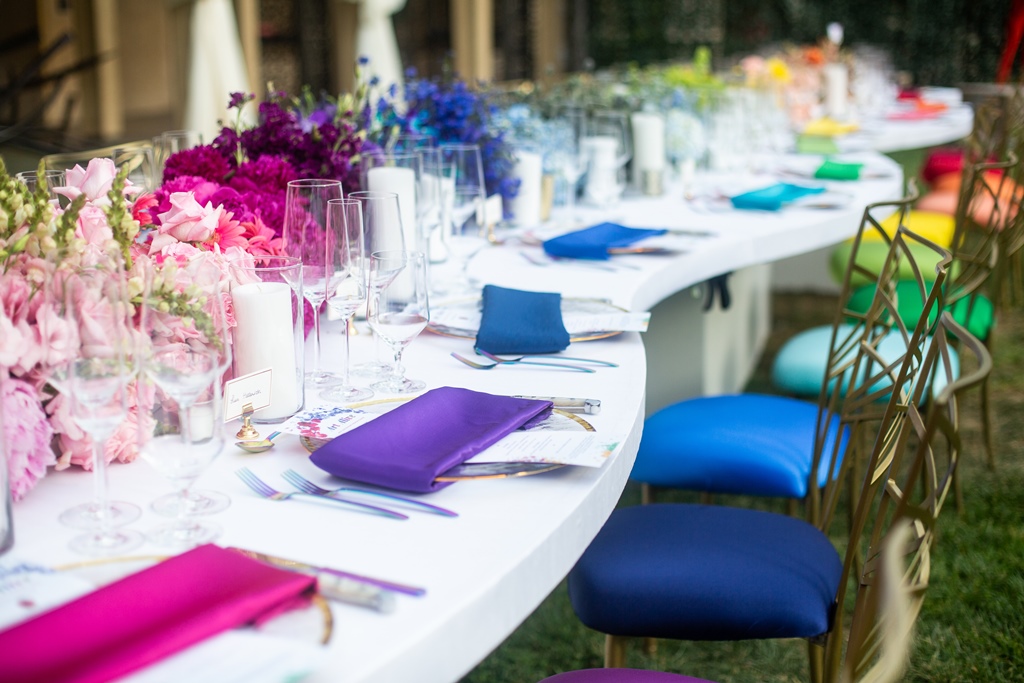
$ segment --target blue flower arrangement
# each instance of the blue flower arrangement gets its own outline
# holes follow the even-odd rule
[[[440,143],[456,142],[479,145],[484,169],[486,187],[488,195],[498,193],[506,200],[515,197],[518,191],[519,179],[512,176],[514,161],[512,147],[505,137],[505,131],[496,122],[497,107],[488,91],[471,89],[463,80],[457,78],[427,79],[418,77],[414,68],[406,72],[404,103],[395,102],[393,86],[390,90],[390,96],[381,97],[371,113],[377,125],[367,126],[388,134],[395,130],[401,133],[415,133],[431,135]]]

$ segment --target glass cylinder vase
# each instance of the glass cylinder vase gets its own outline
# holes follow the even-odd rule
[[[233,376],[237,377],[269,369],[272,373],[270,405],[252,415],[254,422],[279,422],[293,415],[304,406],[304,325],[301,260],[297,257],[269,256],[257,258],[254,264],[233,264],[231,298],[236,325],[233,331]]]

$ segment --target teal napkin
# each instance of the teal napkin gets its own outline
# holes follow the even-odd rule
[[[787,183],[779,183],[768,187],[733,196],[731,202],[735,208],[742,209],[778,211],[785,204],[808,195],[818,194],[824,191],[824,188],[815,188]]]

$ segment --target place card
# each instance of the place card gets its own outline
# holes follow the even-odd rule
[[[323,406],[302,411],[287,420],[277,427],[278,431],[316,439],[331,439],[373,419],[377,415],[363,411],[345,408],[338,406]]]
[[[80,596],[94,589],[92,584],[81,578],[68,573],[56,572],[49,568],[19,559],[14,556],[8,556],[0,560],[0,631],[4,629]]]
[[[591,432],[578,432],[537,430],[535,431],[518,431],[510,433],[494,444],[467,461],[468,463],[485,462],[537,462],[601,468],[622,440],[622,436],[610,436]]]
[[[254,412],[271,406],[273,373],[271,368],[267,368],[230,380],[224,384],[224,421],[228,422],[241,417],[247,405],[251,404]]]

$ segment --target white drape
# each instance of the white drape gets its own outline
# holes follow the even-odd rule
[[[199,132],[207,145],[215,138],[223,124],[231,122],[234,112],[229,116],[227,109],[230,93],[237,92],[247,93],[252,92],[248,77],[236,19],[231,0],[194,0],[191,14],[189,76],[185,113],[184,128]],[[251,105],[246,108],[245,122],[251,124],[254,120]]]

